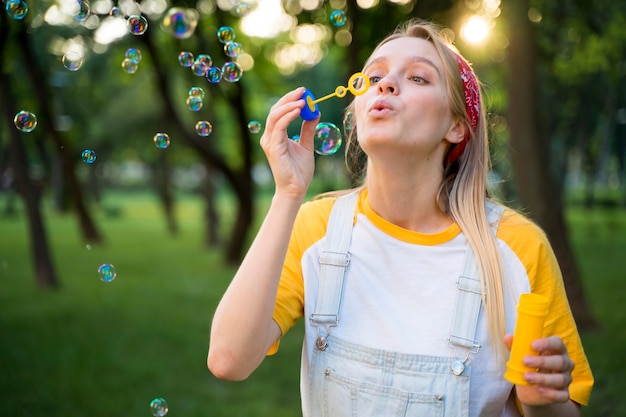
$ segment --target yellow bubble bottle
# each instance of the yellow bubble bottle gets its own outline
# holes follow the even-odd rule
[[[547,297],[537,294],[528,293],[521,295],[517,308],[518,314],[514,335],[510,357],[507,363],[507,370],[504,375],[505,379],[517,385],[531,385],[524,378],[524,372],[535,372],[536,369],[525,366],[522,361],[525,356],[539,354],[531,346],[532,341],[542,338],[545,318],[548,312],[549,301]]]

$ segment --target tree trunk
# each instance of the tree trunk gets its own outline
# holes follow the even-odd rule
[[[230,168],[223,158],[215,152],[205,138],[200,138],[196,135],[189,132],[177,113],[172,95],[170,82],[153,41],[149,31],[140,39],[146,44],[146,49],[154,63],[154,67],[156,74],[157,91],[160,92],[168,119],[173,123],[181,134],[181,138],[191,147],[195,150],[205,163],[223,174],[225,178],[232,187],[239,203],[235,224],[231,232],[225,255],[227,262],[232,263],[238,262],[242,259],[246,236],[252,223],[253,204],[252,197],[252,190],[251,167],[252,153],[251,142],[247,134],[242,133],[240,137],[243,148],[241,152],[244,157],[243,167],[236,171]],[[234,100],[239,100],[241,104],[234,103],[238,123],[246,127],[248,122],[244,111],[242,114],[243,107],[240,90],[230,101],[232,105]],[[233,87],[238,88],[238,84],[233,84]]]
[[[77,215],[84,240],[93,243],[99,243],[103,240],[89,212],[84,200],[84,194],[75,172],[75,161],[80,160],[80,154],[72,150],[52,124],[53,116],[52,108],[49,98],[49,93],[45,75],[39,68],[33,53],[25,26],[20,26],[17,34],[21,52],[25,61],[26,73],[30,80],[40,111],[39,123],[41,124],[41,129],[49,135],[55,145],[55,151],[59,156],[63,174]]]
[[[508,90],[509,104],[507,118],[511,134],[511,152],[514,175],[520,201],[530,215],[544,230],[549,238],[561,268],[570,304],[578,326],[582,329],[588,329],[594,327],[596,323],[587,305],[582,287],[580,274],[569,241],[565,223],[562,196],[550,170],[549,148],[539,129],[538,114],[538,78],[536,73],[535,46],[533,29],[527,15],[529,5],[527,0],[517,0],[504,3],[510,28],[509,32],[508,63],[509,77]]]
[[[206,176],[202,185],[202,193],[205,198],[205,244],[209,247],[215,247],[220,243],[219,238],[219,231],[218,227],[219,223],[219,219],[216,202],[216,191],[215,182],[212,176],[212,170],[211,166],[206,165]]]
[[[160,153],[155,171],[157,193],[162,203],[166,220],[168,231],[172,236],[176,236],[178,233],[178,225],[175,216],[175,202],[171,182],[171,168],[168,153],[164,151]]]
[[[6,125],[8,131],[10,144],[9,152],[12,168],[14,172],[18,192],[22,196],[26,209],[29,228],[31,248],[36,282],[41,288],[55,288],[60,285],[54,268],[49,248],[47,235],[40,207],[40,198],[38,194],[42,190],[37,190],[30,179],[26,152],[19,133],[14,126]],[[16,102],[12,98],[11,87],[6,74],[2,73],[0,83],[0,100],[1,112],[5,120],[12,120],[15,114],[12,103]],[[4,65],[0,65],[1,70]]]

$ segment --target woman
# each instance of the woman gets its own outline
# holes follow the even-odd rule
[[[302,359],[301,392],[305,417],[330,416],[577,416],[589,398],[593,380],[567,301],[559,268],[547,239],[536,224],[489,200],[485,186],[489,161],[485,114],[476,77],[467,63],[431,24],[413,19],[379,44],[362,69],[372,84],[364,94],[356,97],[349,109],[355,119],[349,146],[368,155],[363,186],[342,196],[327,196],[302,205],[314,171],[313,135],[317,120],[303,122],[299,143],[288,140],[286,129],[304,106],[302,87],[284,95],[270,110],[261,143],[275,178],[276,190],[264,223],[214,315],[207,366],[218,378],[243,380],[260,364],[266,354],[276,352],[280,337],[300,318],[305,317],[305,340]],[[525,365],[537,370],[523,375],[528,384],[513,385],[504,378],[520,294],[531,292],[545,295],[551,303],[542,338],[532,342],[537,355],[524,357]]]

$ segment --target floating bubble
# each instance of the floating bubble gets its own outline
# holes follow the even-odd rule
[[[90,244],[86,244],[86,250],[90,251],[92,248]]]
[[[226,55],[230,57],[235,58],[239,57],[244,52],[243,47],[240,43],[232,41],[227,43],[224,46],[224,51]]]
[[[201,62],[207,65],[207,67],[211,67],[213,63],[212,57],[210,55],[206,54],[199,54],[195,60],[195,62]]]
[[[141,35],[145,33],[148,27],[148,21],[144,16],[140,15],[130,15],[127,20],[127,25],[129,32],[135,35]]]
[[[125,58],[122,62],[122,67],[124,71],[130,74],[134,74],[137,70],[138,69],[138,65],[128,58]]]
[[[76,12],[74,16],[75,20],[78,21],[82,22],[86,20],[89,16],[90,14],[90,4],[85,0],[75,0],[76,2]]]
[[[252,9],[252,5],[245,3],[240,3],[235,6],[234,11],[237,16],[243,17],[247,15]]]
[[[201,110],[203,103],[203,102],[202,98],[195,96],[188,96],[186,100],[187,107],[192,111],[197,111]]]
[[[205,62],[196,60],[197,61],[194,61],[191,67],[192,73],[197,76],[205,76],[207,71],[208,70],[210,66],[208,66]]]
[[[142,54],[140,50],[135,48],[128,48],[126,52],[125,53],[125,58],[129,59],[132,63],[137,64],[141,61],[142,57]]]
[[[195,87],[191,87],[188,92],[188,96],[197,97],[199,97],[201,100],[204,99],[205,95],[205,90],[200,87],[199,87],[193,86]]]
[[[233,28],[228,26],[223,26],[218,29],[217,33],[217,37],[220,42],[224,44],[234,41],[236,36]]]
[[[258,121],[252,120],[254,121],[250,121],[247,126],[249,131],[254,134],[258,134],[261,130],[262,126],[260,122]]]
[[[194,55],[190,52],[184,51],[179,53],[178,58],[179,63],[184,67],[188,68],[192,66],[194,62]]]
[[[222,72],[224,80],[228,82],[233,83],[239,81],[243,75],[243,71],[241,67],[235,62],[226,62],[222,68]]]
[[[122,16],[122,12],[120,8],[115,6],[111,8],[111,9],[109,12],[109,16],[114,17],[118,17]]]
[[[212,125],[210,122],[206,121],[198,121],[195,126],[196,133],[200,136],[205,137],[209,136],[212,132]]]
[[[168,405],[165,399],[161,398],[154,398],[150,403],[150,407],[152,414],[156,417],[162,417],[164,416],[169,412]]]
[[[347,18],[345,12],[341,10],[334,10],[330,15],[330,21],[333,26],[338,27],[344,26],[347,21]]]
[[[206,77],[209,82],[214,83],[218,83],[221,81],[222,77],[222,72],[220,68],[216,67],[211,67],[207,70],[206,75]]]
[[[65,68],[71,71],[75,71],[79,70],[82,66],[83,62],[83,55],[76,51],[67,51],[62,58],[62,62]]]
[[[158,148],[163,149],[168,148],[170,144],[170,139],[168,134],[164,133],[156,133],[153,138],[153,140],[155,144]]]
[[[14,119],[14,123],[17,129],[25,133],[31,132],[36,128],[37,124],[37,118],[35,114],[26,110],[22,110],[15,115]]]
[[[332,123],[325,122],[327,123],[319,123],[316,127],[314,138],[314,148],[315,152],[321,155],[331,155],[337,152],[342,143],[342,137],[339,128]]]
[[[24,18],[27,14],[29,9],[26,1],[22,0],[6,0],[5,10],[9,16],[15,20],[20,20]]]
[[[354,129],[354,115],[352,112],[348,112],[345,116],[343,121],[344,129],[345,132],[348,132]]]
[[[95,151],[88,149],[87,149],[82,152],[81,157],[84,162],[89,164],[93,164],[96,160],[96,155]]]
[[[98,269],[98,273],[100,277],[101,280],[105,282],[109,282],[113,281],[116,277],[116,270],[113,264],[108,264],[106,263],[101,265]]]
[[[198,12],[192,8],[172,7],[174,8],[169,9],[165,15],[162,22],[162,27],[164,31],[180,39],[189,38],[195,31],[199,18]]]

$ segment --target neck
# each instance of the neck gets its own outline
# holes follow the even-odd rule
[[[366,183],[368,190],[368,196],[369,204],[373,211],[386,220],[403,228],[423,233],[435,233],[444,230],[451,224],[451,220],[438,208],[437,197],[443,178],[443,173],[442,169],[435,170],[430,167],[413,167],[409,170],[396,169],[388,170],[382,170],[370,161],[368,165],[368,177]]]

